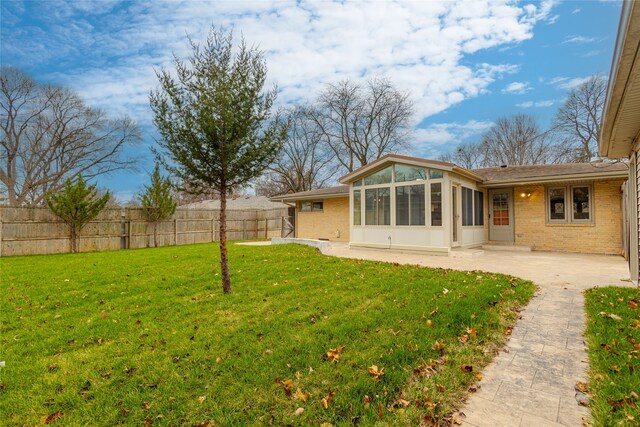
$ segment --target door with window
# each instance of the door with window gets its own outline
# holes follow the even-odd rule
[[[497,189],[489,190],[489,240],[501,242],[514,242],[514,226],[513,203],[513,191],[510,187],[509,189]]]

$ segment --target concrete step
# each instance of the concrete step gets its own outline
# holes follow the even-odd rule
[[[529,245],[502,244],[495,243],[491,243],[482,245],[482,249],[496,251],[510,251],[531,252],[533,249],[533,247]]]
[[[484,250],[477,248],[453,248],[449,253],[449,257],[460,258],[473,258],[480,257],[484,255]]]

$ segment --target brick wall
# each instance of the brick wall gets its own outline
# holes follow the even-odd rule
[[[304,212],[300,210],[300,202],[297,202],[296,237],[302,238],[321,239],[328,239],[332,241],[349,241],[349,199],[347,195],[346,197],[323,199],[323,212],[314,211],[308,212]],[[339,230],[339,238],[336,237],[336,230]]]
[[[589,224],[546,224],[545,186],[514,187],[515,244],[530,245],[537,250],[610,254],[622,255],[622,217],[621,190],[622,180],[596,182],[592,184],[595,210],[594,222]],[[531,198],[523,198],[519,195],[524,192],[531,192]]]

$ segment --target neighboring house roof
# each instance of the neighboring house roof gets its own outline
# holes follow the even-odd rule
[[[323,198],[327,198],[348,197],[349,193],[349,186],[347,185],[338,186],[318,189],[302,192],[294,193],[272,197],[270,200],[284,202],[291,202],[299,200],[305,200]]]
[[[254,197],[243,197],[232,199],[227,199],[227,210],[260,210],[281,209],[289,207],[282,203],[270,200],[268,197],[262,196],[258,196]],[[194,209],[220,209],[220,200],[205,200],[207,201],[195,202],[181,207],[183,208]]]
[[[599,154],[611,158],[627,157],[633,149],[634,144],[640,140],[640,1],[625,1],[622,7],[622,12],[609,80],[599,139]]]
[[[394,154],[388,154],[366,165],[359,168],[340,178],[339,182],[343,184],[348,184],[376,170],[384,168],[389,163],[399,163],[430,168],[435,169],[455,172],[477,181],[481,181],[481,177],[466,169],[458,166],[452,163]]]
[[[626,178],[628,174],[628,164],[623,162],[602,162],[598,163],[578,163],[556,164],[513,166],[486,168],[473,170],[473,172],[483,178],[482,186],[506,186],[516,184],[527,184],[562,181],[572,181],[599,178]]]

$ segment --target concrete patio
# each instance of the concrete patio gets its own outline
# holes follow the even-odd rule
[[[508,274],[530,280],[539,285],[539,291],[522,313],[506,347],[484,371],[479,390],[470,396],[461,411],[466,415],[460,420],[466,426],[579,426],[590,417],[588,408],[577,405],[574,387],[578,381],[587,382],[587,355],[582,335],[585,325],[583,290],[597,286],[615,285],[632,286],[626,261],[622,257],[597,255],[539,252],[494,251],[486,250],[480,256],[462,257],[435,256],[416,253],[363,249],[352,249],[345,243],[323,242],[318,246],[325,255],[463,270],[479,270]]]

